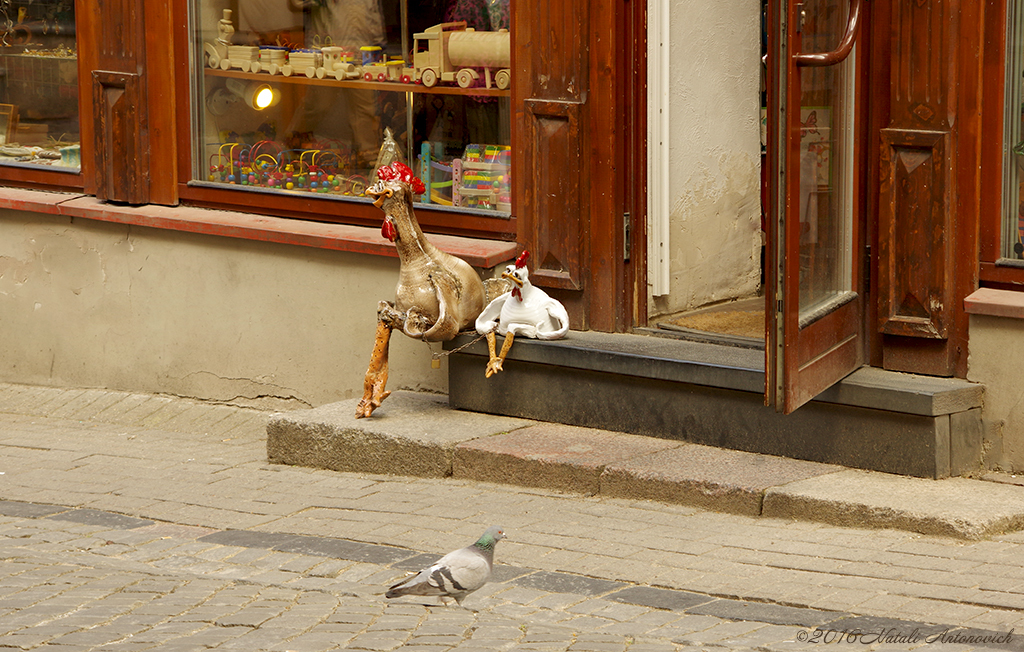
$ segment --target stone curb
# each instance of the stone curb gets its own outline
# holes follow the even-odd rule
[[[879,473],[659,439],[449,409],[443,396],[396,391],[370,419],[354,420],[355,400],[273,415],[248,408],[211,404],[181,398],[105,390],[70,389],[0,383],[0,410],[8,413],[119,424],[232,438],[241,433],[267,432],[267,451],[270,462],[346,471],[426,477],[452,477],[611,497],[657,501],[745,515],[817,521],[842,526],[890,528],[973,540],[1024,528],[1024,485],[992,475],[983,480],[960,478],[930,480]]]
[[[273,415],[268,422],[268,457],[271,462],[343,471],[428,477],[449,477],[592,495],[673,503],[742,515],[818,521],[835,525],[898,529],[971,540],[1024,528],[1024,487],[963,478],[927,480],[634,435],[448,409],[444,397],[401,391],[393,393],[370,419],[354,419],[356,399],[310,409]]]

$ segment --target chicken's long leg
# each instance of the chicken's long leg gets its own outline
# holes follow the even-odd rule
[[[514,332],[509,330],[505,337],[500,353],[495,356],[495,338],[493,330],[487,335],[490,358],[485,371],[485,377],[489,378],[496,373],[503,370],[502,365],[507,354],[512,345],[514,338]]]
[[[355,418],[362,418],[371,416],[374,411],[391,392],[385,391],[388,374],[388,360],[389,342],[393,327],[391,321],[380,317],[379,315],[374,348],[364,381],[364,394],[357,408]]]

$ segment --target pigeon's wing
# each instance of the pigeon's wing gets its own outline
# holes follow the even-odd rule
[[[491,563],[476,547],[468,547],[450,553],[435,565],[436,570],[432,576],[444,581],[444,586],[451,586],[454,590],[448,591],[452,593],[459,592],[467,593],[477,590],[487,582],[491,573]]]
[[[478,589],[485,584],[490,575],[491,567],[486,558],[475,549],[471,547],[454,551],[442,557],[439,561],[415,575],[391,587],[385,595],[389,598],[404,595],[442,596],[462,596]]]
[[[436,595],[444,595],[444,593],[439,587],[432,584],[430,580],[431,574],[433,567],[423,570],[416,574],[390,587],[385,595],[388,599],[404,595],[421,595],[425,596]]]

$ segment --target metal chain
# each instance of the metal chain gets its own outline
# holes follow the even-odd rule
[[[431,349],[432,359],[434,361],[439,361],[443,357],[459,352],[486,337],[486,335],[477,335],[479,336],[469,342],[454,349],[447,351],[436,352]],[[430,347],[430,343],[428,343],[428,347]]]

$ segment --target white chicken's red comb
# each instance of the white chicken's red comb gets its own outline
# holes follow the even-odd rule
[[[524,250],[515,261],[515,267],[520,268],[525,267],[525,264],[529,257],[529,251]]]

